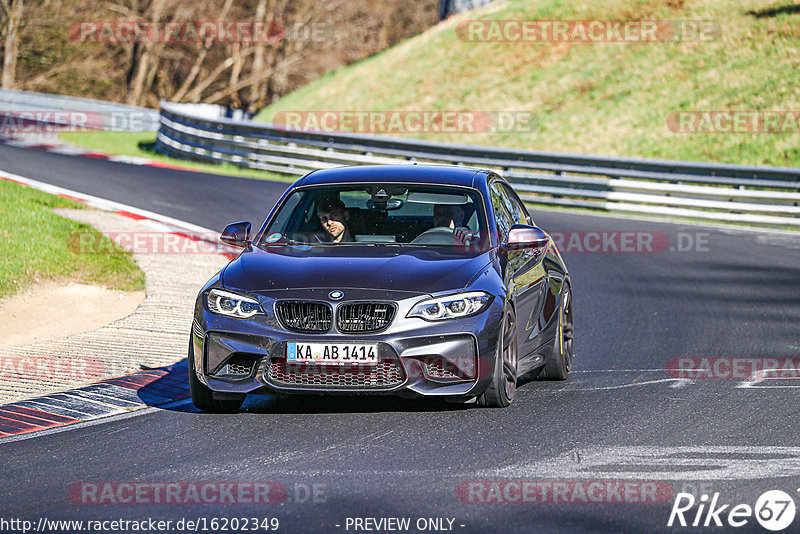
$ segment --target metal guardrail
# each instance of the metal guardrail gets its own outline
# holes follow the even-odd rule
[[[78,124],[87,128],[130,132],[157,131],[159,127],[159,114],[158,110],[92,99],[27,91],[4,89],[0,88],[0,133],[7,134],[37,132],[37,124],[45,124],[69,128]],[[82,113],[86,117],[77,117]]]
[[[531,203],[759,224],[800,226],[800,169],[647,159],[620,158],[442,143],[357,134],[291,130],[253,121],[238,122],[227,119],[206,119],[191,115],[178,104],[162,102],[157,150],[170,156],[235,165],[293,175],[303,175],[311,170],[347,165],[407,163],[411,161],[451,164],[496,169],[507,178],[525,201]]]

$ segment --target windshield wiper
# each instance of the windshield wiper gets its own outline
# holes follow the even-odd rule
[[[300,241],[292,239],[287,239],[280,241],[270,242],[262,241],[259,246],[283,246],[288,245],[309,246],[316,245],[315,243],[311,243],[303,241]]]

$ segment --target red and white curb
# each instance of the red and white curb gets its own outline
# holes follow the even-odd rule
[[[189,398],[187,367],[185,361],[169,366],[140,372],[118,378],[104,380],[94,384],[12,403],[0,406],[0,440],[126,413],[153,406],[158,406]],[[146,222],[159,230],[197,241],[211,242],[209,235],[218,237],[218,233],[196,225],[130,206],[41,182],[0,170],[0,179],[12,182],[83,203],[88,206]],[[227,251],[221,253],[230,259],[239,253],[233,247],[227,247]]]
[[[9,181],[82,203],[90,207],[115,213],[132,219],[145,221],[153,228],[166,233],[170,233],[197,242],[211,243],[220,249],[220,253],[229,259],[235,258],[238,254],[237,249],[223,245],[218,241],[219,233],[187,222],[131,206],[56,186],[0,170],[0,180]]]
[[[46,395],[0,406],[0,443],[3,439],[53,429],[135,411],[148,407],[157,407],[190,397],[188,386],[188,368],[184,361],[170,366],[138,372],[130,375],[104,380],[97,383],[66,391]]]
[[[12,137],[8,138],[0,138],[0,143],[16,147],[40,150],[65,155],[85,157],[141,166],[147,166],[186,171],[197,172],[197,169],[186,166],[177,165],[141,157],[124,155],[111,155],[99,151],[91,150],[59,142],[54,142],[35,137]]]

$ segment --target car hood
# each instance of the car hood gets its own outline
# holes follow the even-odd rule
[[[492,260],[489,253],[455,251],[441,247],[345,246],[321,246],[309,247],[284,245],[259,248],[250,247],[228,265],[222,274],[222,282],[225,287],[249,291],[261,291],[300,288],[358,288],[408,292],[424,294],[461,289]]]

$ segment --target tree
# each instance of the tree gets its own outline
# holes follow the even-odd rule
[[[253,112],[332,69],[362,59],[436,23],[435,3],[430,0],[386,0],[377,4],[371,0],[43,0],[26,2],[23,14],[11,20],[14,8],[20,10],[24,0],[0,0],[0,64],[0,68],[18,55],[17,68],[5,68],[3,77],[11,75],[19,89],[75,95],[156,107],[160,99],[182,102],[216,103]],[[219,36],[199,31],[204,22],[218,22],[226,26],[238,22],[258,24],[266,28],[267,39],[250,39],[239,33],[232,39],[218,27]],[[155,39],[123,39],[115,29],[137,22],[141,27],[162,29]],[[165,36],[165,26],[197,29],[192,39],[181,31],[178,38]],[[95,29],[85,34],[83,23],[96,23]],[[2,48],[5,42],[19,44]]]
[[[23,16],[23,0],[0,0],[0,8],[7,19],[4,29],[4,33],[5,37],[2,72],[2,79],[0,79],[0,86],[10,89],[15,88],[16,84],[16,67],[18,54],[19,32]]]
[[[143,96],[146,86],[146,81],[152,82],[153,78],[158,67],[159,55],[157,48],[161,47],[154,42],[147,42],[142,45],[140,55],[134,54],[133,60],[135,64],[131,70],[134,74],[128,96],[128,103],[134,105],[139,105],[142,101]],[[164,11],[164,0],[154,0],[151,9],[151,21],[156,22],[161,22]],[[149,71],[153,73],[153,76],[148,76]]]

